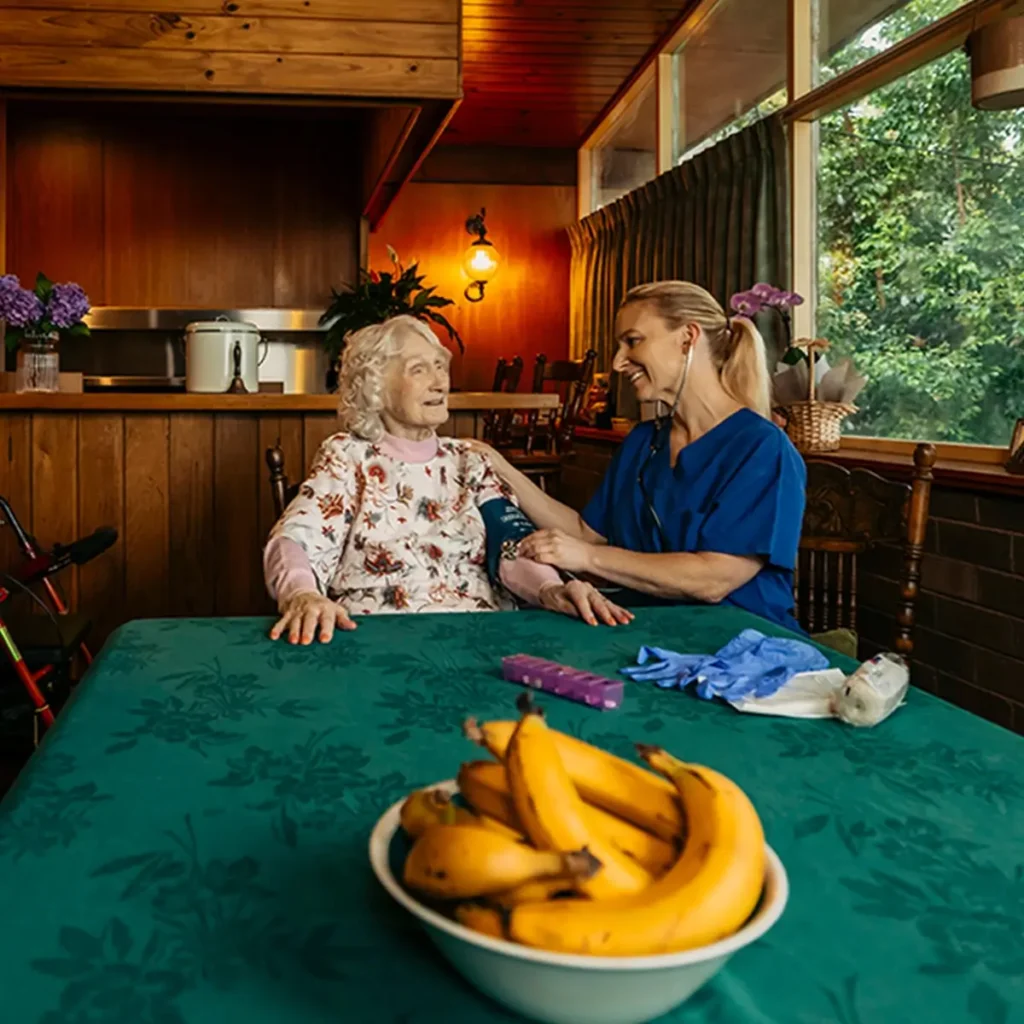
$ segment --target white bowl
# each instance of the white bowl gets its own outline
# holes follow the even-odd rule
[[[683,1003],[724,965],[731,955],[761,937],[780,918],[788,898],[788,880],[780,859],[770,847],[766,847],[767,861],[766,882],[761,902],[750,920],[735,934],[714,944],[686,952],[638,957],[605,957],[552,953],[479,934],[421,904],[405,890],[390,867],[391,844],[399,828],[400,800],[382,815],[371,834],[369,848],[371,864],[378,879],[393,898],[422,922],[432,940],[458,971],[489,997],[526,1017],[549,1024],[643,1024]],[[458,790],[454,779],[435,785],[450,792]]]

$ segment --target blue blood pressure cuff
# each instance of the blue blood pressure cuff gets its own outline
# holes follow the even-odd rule
[[[502,559],[515,559],[517,544],[527,536],[536,531],[537,527],[519,508],[505,498],[494,498],[482,504],[480,510],[486,530],[486,565],[489,578],[494,586],[500,585],[500,563]]]

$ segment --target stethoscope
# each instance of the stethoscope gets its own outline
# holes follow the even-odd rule
[[[655,527],[662,551],[670,548],[664,527],[645,482],[645,473],[652,460],[665,446],[669,440],[672,422],[687,380],[693,355],[693,343],[688,348],[683,375],[671,407],[666,415],[657,418],[649,447],[645,457],[638,470],[637,483],[647,511]]]

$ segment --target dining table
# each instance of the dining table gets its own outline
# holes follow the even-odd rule
[[[371,872],[366,845],[380,814],[410,790],[454,777],[461,762],[484,755],[463,736],[464,719],[514,718],[519,686],[502,679],[501,657],[522,652],[613,677],[647,644],[683,653],[713,653],[745,628],[786,637],[786,630],[728,604],[640,608],[629,626],[597,627],[542,611],[371,616],[327,644],[296,646],[267,639],[270,620],[258,618],[151,619],[129,622],[112,635],[0,806],[0,1019],[6,1024],[378,1024],[490,1023],[515,1019],[472,987],[444,961],[416,920],[389,898]],[[685,760],[713,766],[748,793],[788,874],[791,897],[779,922],[663,1021],[691,1024],[1003,1024],[1024,1019],[1024,739],[911,686],[905,705],[876,727],[743,713],[685,690],[629,681],[620,708],[604,711],[540,693],[551,726],[630,759],[637,741],[661,745]],[[850,672],[855,663],[826,650],[832,665]]]

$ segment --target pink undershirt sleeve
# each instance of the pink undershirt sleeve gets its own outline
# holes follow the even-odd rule
[[[537,605],[541,587],[547,582],[561,583],[561,578],[555,567],[521,558],[511,560],[501,559],[499,573],[503,585],[514,594],[530,604]]]
[[[305,551],[298,543],[284,536],[278,536],[269,541],[264,552],[264,572],[266,585],[271,597],[275,599],[279,606],[297,592],[309,590],[319,592],[316,579]]]

